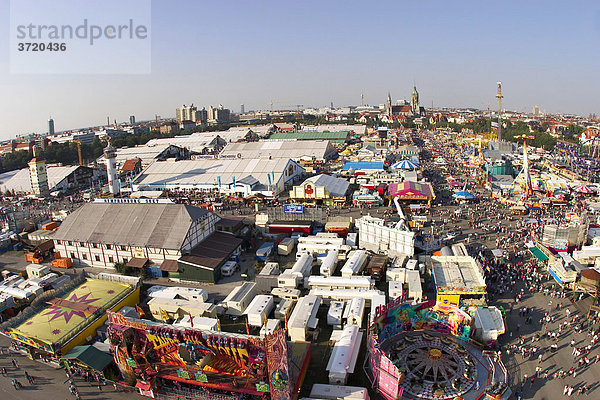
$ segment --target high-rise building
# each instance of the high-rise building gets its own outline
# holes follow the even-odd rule
[[[207,123],[208,117],[208,112],[204,106],[202,109],[197,111],[196,114],[196,121],[197,123],[200,122],[204,124]]]
[[[243,114],[245,113],[245,108],[244,104],[241,104],[240,109],[240,113]]]
[[[120,192],[120,184],[119,179],[117,174],[116,161],[116,149],[109,144],[104,150],[104,157],[106,158],[109,192],[114,196],[118,196]]]
[[[183,106],[176,109],[176,120],[179,122],[185,121],[189,121],[196,122],[197,120],[197,108],[192,104],[189,106],[183,105]]]
[[[40,156],[38,147],[34,145],[33,152],[34,156],[28,164],[29,166],[31,189],[32,187],[32,195],[40,197],[47,197],[49,194],[49,188],[45,160]]]
[[[533,115],[537,115],[536,116],[540,114],[539,106],[535,105],[532,110]]]
[[[135,116],[133,115],[132,114],[129,118],[129,122],[131,125],[135,124]]]
[[[48,121],[48,135],[53,136],[55,132],[54,123],[54,121],[51,117]]]
[[[210,106],[208,110],[208,122],[213,123],[226,123],[230,121],[230,110],[225,108],[221,103],[217,108]]]

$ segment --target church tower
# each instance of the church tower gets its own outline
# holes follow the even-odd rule
[[[392,104],[391,95],[389,91],[388,94],[386,103],[386,107],[385,111],[386,115],[391,116],[392,114]]]
[[[411,97],[411,110],[413,115],[418,115],[420,114],[419,95],[417,91],[416,86],[413,86],[413,91]]]

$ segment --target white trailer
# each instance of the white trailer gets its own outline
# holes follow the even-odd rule
[[[356,247],[358,242],[358,234],[354,232],[350,232],[352,233],[348,233],[346,239],[346,243],[347,245],[352,247]]]
[[[300,298],[291,315],[288,321],[288,331],[291,341],[297,342],[300,341],[306,341],[308,336],[316,330],[318,326],[318,318],[316,317],[321,301],[320,297],[309,295],[304,297]]]
[[[310,396],[311,399],[336,400],[369,400],[368,389],[362,387],[335,385],[321,384],[314,384],[311,389]]]
[[[279,320],[284,320],[289,318],[291,314],[292,309],[293,309],[296,302],[295,300],[284,300],[277,304],[277,305],[274,312],[274,317]]]
[[[295,246],[295,240],[291,238],[284,238],[278,245],[278,250],[277,250],[279,255],[287,255],[291,254]]]
[[[366,265],[367,261],[367,252],[364,250],[355,250],[349,253],[349,257],[347,261],[341,270],[341,274],[346,277],[359,274],[363,270]]]
[[[402,296],[403,290],[403,283],[398,281],[390,281],[389,283],[389,287],[388,294],[390,299],[395,299]]]
[[[307,278],[305,282],[305,287],[312,289],[318,288],[333,289],[358,289],[356,288],[370,289],[374,287],[374,282],[370,276],[349,276],[345,277],[333,276],[320,276],[312,275]]]
[[[345,260],[347,253],[350,249],[350,247],[345,245],[345,240],[334,233],[319,233],[314,236],[301,237],[298,239],[297,254],[297,258],[302,252],[307,252],[316,257],[319,254],[325,254],[331,250],[338,250],[338,257],[344,257],[340,260]]]
[[[184,315],[180,320],[174,322],[173,325],[178,327],[191,328],[202,330],[218,331],[218,318],[209,318],[205,317],[197,316]],[[193,323],[192,319],[193,317]]]
[[[247,317],[248,324],[255,327],[262,327],[267,317],[270,313],[274,307],[274,300],[273,296],[269,295],[257,295],[248,306],[244,313]]]
[[[293,289],[276,287],[272,289],[271,294],[272,295],[277,297],[283,300],[293,300],[295,301],[299,299],[301,294],[300,290],[296,289]]]
[[[406,268],[398,267],[391,267],[386,269],[386,281],[389,282],[393,281],[404,282],[406,273]]]
[[[310,275],[312,268],[313,258],[310,254],[306,253],[302,253],[297,259],[293,267],[284,271],[278,278],[278,286],[282,288],[297,288],[303,282],[304,278]]]
[[[235,287],[229,295],[224,299],[224,303],[227,308],[226,313],[230,315],[235,315],[239,316],[242,315],[252,300],[257,294],[257,288],[255,282],[244,282],[242,285]]]
[[[408,297],[414,299],[417,303],[423,298],[423,294],[420,274],[418,269],[416,270],[408,270],[406,276],[406,283],[408,283]]]
[[[356,297],[359,297],[364,299],[368,305],[372,304],[374,298],[380,299],[379,295],[384,297],[384,293],[378,290],[364,289],[330,289],[318,288],[316,289],[310,289],[309,295],[317,296],[323,299],[326,303],[332,300],[334,301],[338,300],[349,301]]]
[[[259,335],[263,338],[267,335],[274,333],[280,327],[281,323],[281,321],[277,319],[268,319],[266,325],[263,325],[260,331]]]
[[[344,314],[344,319],[346,320],[346,324],[352,325],[356,325],[360,328],[362,325],[362,321],[364,316],[365,304],[365,299],[358,297],[354,297],[349,303],[346,307]]]
[[[353,373],[355,368],[363,333],[359,331],[359,327],[355,325],[347,325],[343,331],[334,331],[331,339],[336,341],[328,363],[326,369],[329,373],[329,383],[337,385],[346,385],[349,375]]]
[[[343,321],[342,322],[343,318],[345,302],[343,301],[332,301],[330,304],[327,315],[327,324],[333,326],[334,329],[341,329]]]
[[[332,250],[327,253],[326,258],[324,258],[320,267],[320,274],[323,276],[332,276],[337,266],[338,260],[338,250]]]

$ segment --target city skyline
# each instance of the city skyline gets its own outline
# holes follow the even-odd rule
[[[553,2],[521,4],[517,2],[495,4],[430,2],[425,5],[395,2],[359,3],[308,2],[285,4],[275,2],[212,4],[153,1],[152,6],[152,73],[143,75],[21,75],[9,73],[9,41],[0,41],[0,107],[3,124],[0,128],[0,141],[31,132],[42,133],[48,131],[48,118],[53,117],[58,131],[105,124],[107,118],[125,123],[134,114],[138,121],[152,119],[156,114],[174,118],[177,106],[194,103],[200,107],[221,104],[237,113],[242,103],[246,110],[269,109],[271,99],[275,108],[295,108],[295,103],[310,107],[360,105],[362,93],[366,104],[384,104],[389,90],[394,100],[410,99],[413,83],[417,85],[423,107],[452,107],[495,108],[495,83],[503,81],[504,109],[530,112],[535,104],[544,112],[586,115],[598,112],[595,96],[600,87],[595,75],[600,58],[593,50],[600,33],[600,6],[591,2],[568,4]],[[0,33],[8,38],[9,0],[0,0],[0,13],[6,17]]]

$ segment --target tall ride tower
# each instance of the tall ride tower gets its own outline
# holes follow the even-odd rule
[[[39,154],[39,149],[37,145],[33,147],[33,157],[28,164],[29,168],[31,188],[32,188],[32,194],[39,197],[47,197],[49,194],[49,186],[47,177],[47,173],[45,161]]]
[[[535,139],[535,136],[523,135],[519,136],[515,136],[515,138],[523,138],[523,164],[522,169],[513,182],[509,190],[512,190],[515,185],[520,185],[523,193],[526,197],[530,197],[533,193],[532,183],[530,173],[528,160],[527,149],[527,139]]]
[[[109,144],[104,150],[104,156],[106,160],[107,165],[107,169],[109,192],[114,196],[118,196],[120,192],[120,183],[117,175],[116,162],[116,149]]]
[[[496,95],[498,103],[498,119],[497,136],[497,140],[500,141],[502,140],[501,132],[502,126],[502,100],[503,96],[501,90],[501,82],[497,82],[497,95]]]

